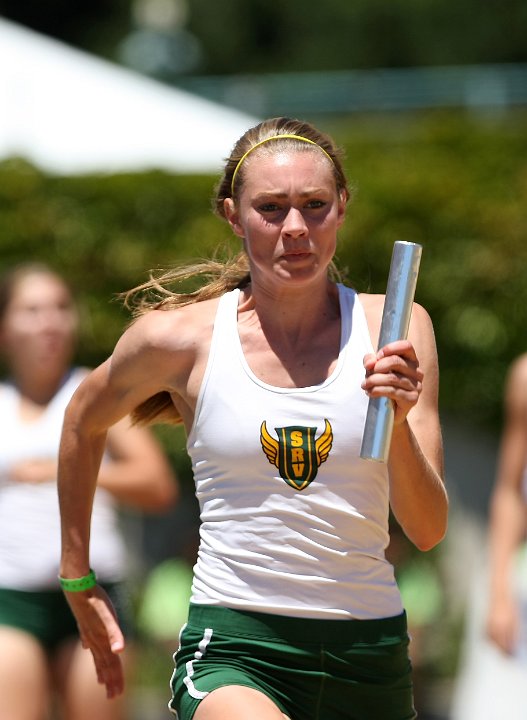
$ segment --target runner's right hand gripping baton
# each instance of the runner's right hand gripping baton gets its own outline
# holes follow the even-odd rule
[[[382,318],[378,347],[379,349],[391,342],[402,339],[406,339],[408,331],[422,250],[422,246],[412,242],[396,241],[393,250]],[[361,458],[387,463],[393,426],[394,410],[392,401],[384,396],[369,399],[360,455]]]

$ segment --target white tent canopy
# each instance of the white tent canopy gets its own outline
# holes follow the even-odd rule
[[[154,168],[183,173],[217,172],[239,136],[258,120],[245,114],[167,86],[43,36],[0,18],[0,157],[21,156],[47,172],[68,175],[103,172],[134,171]]]

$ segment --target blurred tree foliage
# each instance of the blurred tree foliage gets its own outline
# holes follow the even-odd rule
[[[397,116],[381,122],[370,118],[336,121],[323,125],[347,150],[346,166],[355,192],[338,251],[339,266],[347,268],[349,282],[358,289],[384,292],[393,242],[400,238],[422,243],[424,248],[416,299],[430,311],[436,330],[440,359],[442,409],[476,423],[496,428],[500,419],[503,382],[508,363],[526,349],[527,307],[527,137],[524,112],[483,122],[463,115],[435,113],[417,118]],[[46,176],[20,159],[0,163],[0,253],[2,268],[26,259],[44,259],[66,274],[79,294],[85,322],[78,360],[92,366],[107,357],[130,315],[115,296],[147,279],[147,271],[206,256],[227,245],[237,252],[238,240],[232,237],[229,228],[212,214],[210,199],[216,178],[175,176],[159,172],[70,178]]]
[[[131,0],[77,0],[73,3],[68,0],[40,0],[36,3],[29,0],[0,0],[0,14],[6,18],[42,33],[97,54],[111,56],[120,40],[128,31],[131,20],[130,10]]]
[[[293,0],[271,4],[262,0],[230,0],[227,4],[211,0],[116,0],[110,3],[105,0],[41,0],[37,3],[26,0],[0,0],[0,14],[39,31],[101,55],[119,60],[121,43],[135,30],[141,29],[140,18],[147,5],[150,18],[158,14],[156,24],[161,44],[172,33],[175,45],[181,41],[180,29],[188,31],[199,43],[202,59],[200,66],[192,68],[195,74],[224,74],[314,70],[326,70],[506,62],[527,62],[525,28],[527,24],[527,4],[522,0],[459,0],[455,3],[446,3],[442,0],[328,0],[322,3],[315,0]],[[186,27],[163,25],[163,19],[171,2]]]
[[[431,314],[436,331],[441,371],[441,407],[462,419],[496,429],[501,421],[503,383],[510,361],[527,348],[525,333],[527,326],[527,159],[527,137],[524,112],[503,122],[483,121],[442,113],[430,115],[426,121],[408,125],[403,118],[392,118],[393,123],[384,135],[370,123],[352,132],[351,138],[333,129],[343,140],[348,153],[349,176],[356,181],[356,193],[340,253],[341,261],[350,268],[350,278],[357,287],[384,292],[389,251],[394,240],[403,239],[421,243],[424,247],[416,298]]]
[[[527,60],[527,47],[524,40],[524,29],[527,24],[527,4],[521,0],[488,0],[482,3],[477,0],[461,0],[455,3],[446,3],[440,0],[327,0],[323,3],[312,0],[291,0],[271,6],[263,0],[232,0],[227,4],[219,4],[213,0],[192,0],[189,27],[203,44],[206,63],[201,72],[209,73],[266,72],[324,70],[499,62],[522,62]]]
[[[527,22],[527,5],[520,0],[489,0],[484,3],[473,0],[462,0],[456,3],[445,3],[440,0],[360,0],[327,0],[323,3],[312,0],[290,0],[270,7],[264,0],[233,0],[227,5],[208,0],[192,0],[189,28],[202,42],[207,63],[202,72],[221,73],[353,69],[362,68],[500,62],[518,62],[527,60],[523,29]]]

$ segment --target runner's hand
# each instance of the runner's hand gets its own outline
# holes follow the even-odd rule
[[[403,423],[412,407],[417,403],[422,389],[423,373],[419,367],[419,363],[412,343],[407,340],[400,340],[387,344],[376,353],[365,355],[364,364],[366,375],[362,387],[369,397],[388,397],[394,402],[394,424]]]
[[[512,598],[508,599],[503,598],[501,601],[493,601],[490,606],[487,618],[487,635],[492,642],[503,652],[509,655],[513,655],[518,643],[519,626],[520,622],[518,605]]]
[[[82,592],[65,592],[68,602],[76,618],[83,647],[91,650],[94,660],[97,674],[98,682],[106,686],[107,697],[112,698],[122,693],[124,689],[124,677],[121,659],[119,655],[123,652],[125,645],[124,638],[118,624],[115,611],[107,594],[99,585]]]

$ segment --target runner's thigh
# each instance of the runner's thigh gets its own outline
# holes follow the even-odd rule
[[[271,699],[264,694],[252,688],[240,686],[224,686],[213,691],[200,703],[194,715],[194,720],[248,720],[289,720],[287,716],[281,712]]]
[[[12,720],[43,720],[50,701],[49,676],[46,655],[39,642],[27,632],[6,626],[0,626],[0,718]]]

